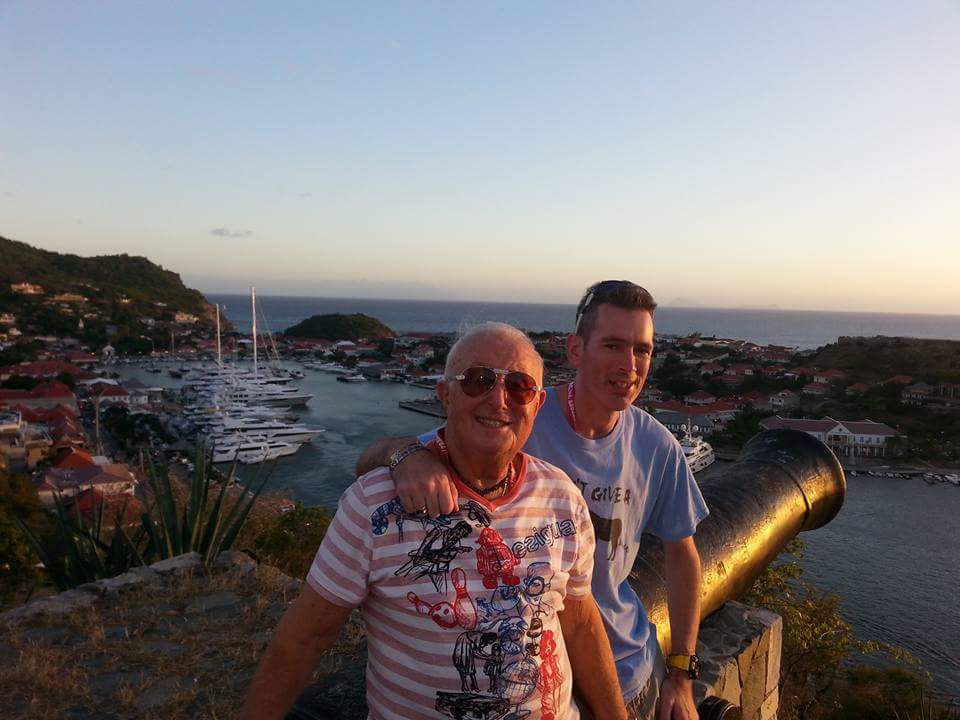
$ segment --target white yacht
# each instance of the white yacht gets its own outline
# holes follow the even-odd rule
[[[689,422],[679,442],[691,471],[696,473],[704,469],[714,463],[716,459],[712,446],[701,437],[693,435]]]
[[[255,464],[293,454],[299,449],[300,445],[260,437],[213,445],[212,457],[213,463],[230,462],[237,461],[243,464]]]
[[[208,428],[208,439],[212,442],[220,442],[226,439],[232,439],[255,436],[264,436],[271,440],[299,443],[307,443],[324,432],[324,428],[313,428],[300,424],[289,424],[277,421],[269,421],[241,420],[226,418],[219,422],[211,423]]]

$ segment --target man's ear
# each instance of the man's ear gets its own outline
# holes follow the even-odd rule
[[[545,390],[541,390],[538,394],[536,401],[535,401],[537,405],[536,410],[539,411],[542,407],[546,399],[547,394]]]
[[[436,387],[436,394],[442,405],[445,411],[448,410],[449,390],[450,392],[449,385],[445,380],[441,380]]]
[[[574,368],[579,369],[584,346],[584,338],[577,334],[571,334],[567,336],[566,345],[567,360]]]

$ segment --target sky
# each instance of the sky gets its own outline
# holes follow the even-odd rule
[[[733,2],[205,2],[60,2],[0,0],[0,235],[47,249],[86,255],[122,253],[147,256],[205,292],[241,292],[254,284],[262,294],[571,303],[598,278],[628,278],[649,288],[662,304],[960,314],[960,0]]]

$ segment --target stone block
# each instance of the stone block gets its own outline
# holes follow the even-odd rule
[[[239,611],[242,602],[240,597],[235,593],[230,591],[197,597],[187,606],[186,611],[188,614],[195,613],[210,613],[216,611]]]
[[[54,617],[60,617],[71,614],[75,611],[91,607],[98,601],[97,595],[77,588],[63,592],[46,600],[43,610],[43,615]]]
[[[202,571],[203,567],[202,559],[199,553],[192,552],[163,560],[150,565],[150,569],[161,575],[168,575],[181,576]]]
[[[779,693],[777,689],[769,694],[761,705],[759,713],[759,720],[776,720],[778,708],[779,708]]]
[[[131,571],[117,576],[94,583],[94,587],[100,594],[113,596],[145,585],[147,580],[143,575]]]
[[[242,574],[248,574],[257,563],[248,555],[242,551],[228,550],[220,553],[217,557],[214,564],[214,569],[220,571],[225,571],[235,569],[239,569]]]
[[[776,622],[770,627],[770,644],[767,655],[767,665],[766,688],[767,693],[778,694],[781,668],[782,650],[783,624],[782,618],[776,615]]]
[[[723,664],[719,679],[714,688],[714,692],[710,693],[739,706],[742,694],[742,688],[739,667],[737,663],[733,658]]]
[[[37,599],[0,615],[0,622],[7,625],[14,625],[31,621],[43,616],[61,617],[77,610],[92,606],[97,601],[97,594],[77,588],[66,591],[54,596]]]

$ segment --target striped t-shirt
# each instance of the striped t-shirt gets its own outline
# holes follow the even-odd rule
[[[459,511],[436,519],[404,513],[388,470],[379,468],[358,479],[344,494],[306,580],[326,600],[344,607],[361,607],[368,635],[367,698],[371,719],[455,718],[574,720],[580,716],[571,699],[571,670],[557,617],[566,596],[582,596],[589,591],[595,541],[586,503],[577,488],[560,469],[522,453],[515,460],[516,478],[505,496],[490,503],[458,481]]]

